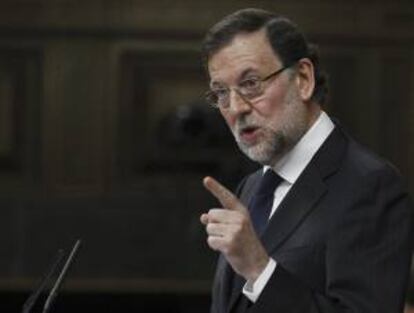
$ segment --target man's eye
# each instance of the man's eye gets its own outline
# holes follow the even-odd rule
[[[224,89],[217,89],[213,90],[214,94],[219,98],[225,98],[228,94],[228,90],[223,88]]]
[[[249,89],[253,89],[258,88],[259,84],[260,86],[260,81],[257,79],[249,79],[245,80],[240,83],[240,87],[242,88]]]

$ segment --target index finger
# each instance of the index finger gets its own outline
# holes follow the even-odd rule
[[[230,191],[216,180],[213,178],[208,176],[203,179],[203,183],[206,189],[210,191],[219,201],[223,206],[223,207],[228,209],[233,210],[237,209],[241,204],[237,197]]]

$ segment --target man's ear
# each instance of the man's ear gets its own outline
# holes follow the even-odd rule
[[[310,100],[313,94],[315,87],[314,66],[310,59],[306,58],[302,58],[298,63],[297,68],[297,83],[299,94],[302,100],[302,101],[306,102]]]

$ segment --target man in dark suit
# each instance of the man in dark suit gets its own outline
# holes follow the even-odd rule
[[[200,217],[206,228],[208,246],[220,253],[213,289],[211,313],[244,312],[271,313],[308,312],[331,312],[396,313],[402,311],[411,253],[411,235],[412,213],[408,198],[398,173],[392,166],[352,140],[322,109],[326,96],[326,78],[319,68],[318,55],[294,24],[286,18],[259,9],[246,9],[231,14],[210,29],[204,41],[203,49],[206,65],[210,78],[210,90],[207,95],[208,101],[219,109],[242,151],[253,160],[263,165],[263,169],[245,178],[240,185],[235,195],[211,177],[204,178],[204,185],[219,201],[223,207],[211,209]]]

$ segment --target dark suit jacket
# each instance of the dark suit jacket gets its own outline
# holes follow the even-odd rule
[[[255,313],[326,312],[396,313],[402,310],[411,254],[412,222],[412,209],[398,173],[392,166],[374,155],[351,139],[340,129],[336,127],[293,186],[272,217],[261,239],[270,256],[276,260],[277,267],[257,301],[252,305],[241,292],[245,281],[236,275],[223,257],[219,258],[212,294],[212,313],[243,312]],[[261,170],[244,179],[238,193],[242,201],[247,205],[260,178]]]

